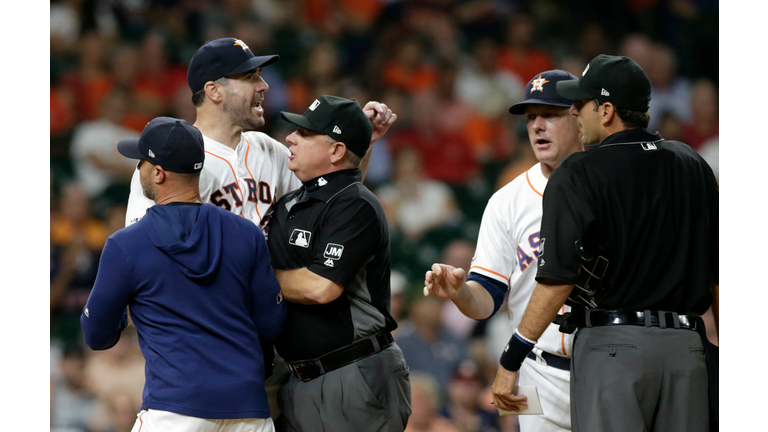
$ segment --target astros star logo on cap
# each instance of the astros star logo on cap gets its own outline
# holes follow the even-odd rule
[[[532,81],[532,87],[530,93],[532,93],[536,90],[543,92],[543,86],[544,84],[550,82],[547,80],[542,78],[541,74],[538,78]]]
[[[239,39],[236,39],[234,45],[237,45],[242,47],[243,51],[249,50],[250,49],[246,43]]]

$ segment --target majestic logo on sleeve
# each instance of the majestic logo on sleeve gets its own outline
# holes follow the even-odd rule
[[[541,74],[538,78],[532,81],[532,87],[530,93],[532,93],[537,90],[543,92],[543,86],[544,84],[550,82],[547,80],[542,78]]]
[[[333,243],[328,243],[325,249],[323,256],[327,260],[323,263],[329,267],[334,267],[334,261],[340,259],[344,251],[344,247],[345,246]]]
[[[298,229],[294,229],[291,235],[289,240],[289,244],[306,248],[308,249],[312,233],[308,231]]]

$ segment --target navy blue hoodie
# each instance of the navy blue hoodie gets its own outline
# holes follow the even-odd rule
[[[273,342],[281,332],[286,311],[270,262],[267,245],[261,230],[248,220],[209,204],[173,204],[152,206],[142,220],[113,234],[107,241],[103,250],[95,284],[81,316],[81,323],[86,343],[95,350],[107,349],[115,345],[127,323],[127,305],[139,337],[140,346],[146,362],[142,409],[158,409],[196,417],[216,419],[247,418],[266,418],[270,416],[264,383],[265,371],[260,338]]]

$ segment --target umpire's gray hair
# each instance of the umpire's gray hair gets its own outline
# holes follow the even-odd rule
[[[354,153],[346,146],[346,151],[344,159],[347,164],[348,168],[359,168],[363,158]],[[338,142],[335,140],[331,137],[329,135],[325,135],[328,144],[332,144]]]

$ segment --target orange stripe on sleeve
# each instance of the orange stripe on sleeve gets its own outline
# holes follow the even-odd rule
[[[526,171],[526,179],[529,185],[534,192],[539,195],[543,197],[543,193],[539,192],[532,184],[529,177],[529,174],[528,174],[530,170]]]
[[[474,266],[469,269],[471,270],[476,268],[493,274],[503,278],[509,283],[509,278],[497,272],[481,267],[478,266]]]
[[[254,177],[249,168],[248,167],[248,155],[250,152],[250,144],[248,140],[246,138],[247,149],[245,158],[246,168],[253,181],[256,182]],[[255,204],[255,209],[257,213],[259,223],[261,223],[262,218],[258,209],[258,200]],[[245,200],[242,201],[245,203]],[[258,194],[258,189],[257,192]]]

